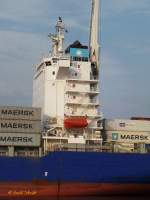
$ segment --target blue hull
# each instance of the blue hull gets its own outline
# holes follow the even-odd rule
[[[118,183],[122,184],[126,183],[130,184],[146,184],[150,183],[150,154],[131,154],[107,153],[85,152],[53,152],[42,158],[33,159],[12,157],[14,158],[6,157],[0,157],[0,182],[19,182],[39,180],[45,180],[49,182],[67,182],[78,183],[76,182],[85,183]]]

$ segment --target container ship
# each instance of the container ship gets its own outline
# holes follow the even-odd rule
[[[33,80],[33,107],[24,107],[0,106],[0,199],[38,199],[42,200],[46,199],[66,197],[112,195],[137,194],[148,194],[150,190],[150,119],[143,117],[134,117],[130,119],[102,119],[99,97],[100,90],[99,86],[100,82],[99,77],[100,72],[99,67],[99,41],[98,37],[99,33],[99,0],[92,0],[91,18],[89,40],[88,46],[82,44],[77,40],[64,49],[64,38],[66,30],[65,26],[61,17],[59,17],[56,26],[56,32],[48,35],[52,42],[52,48],[50,54],[42,59],[35,67],[35,72]]]

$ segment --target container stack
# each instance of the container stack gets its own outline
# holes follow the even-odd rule
[[[39,156],[41,140],[41,109],[39,108],[25,107],[2,106],[1,108],[0,106],[0,155],[7,156]]]
[[[103,136],[105,141],[114,143],[116,145],[117,143],[117,146],[123,145],[125,148],[125,144],[128,146],[141,146],[146,144],[150,144],[150,121],[143,120],[117,119],[105,119],[103,125],[104,129]]]

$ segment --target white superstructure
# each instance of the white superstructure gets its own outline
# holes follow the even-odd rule
[[[50,34],[49,36],[52,42],[52,49],[51,53],[48,57],[44,57],[36,67],[33,83],[33,106],[40,107],[42,108],[42,122],[44,145],[45,152],[55,150],[55,148],[64,148],[68,146],[70,148],[80,148],[82,151],[84,148],[95,145],[100,146],[102,140],[101,139],[100,132],[101,128],[98,122],[100,119],[99,108],[100,104],[99,99],[99,79],[97,61],[91,61],[89,54],[90,54],[88,46],[84,46],[78,41],[76,41],[65,50],[63,48],[65,28],[60,16],[56,25],[56,30],[55,34]],[[99,11],[93,8],[92,8],[92,12]],[[99,2],[97,0],[93,0],[93,7],[95,2]],[[92,18],[91,23],[92,25]]]

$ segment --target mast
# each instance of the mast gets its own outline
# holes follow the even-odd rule
[[[99,63],[99,59],[100,55],[98,54],[100,53],[99,48],[100,50],[99,43],[99,9],[100,11],[99,6],[100,0],[92,0],[92,5],[91,16],[90,31],[89,42],[90,52],[90,56],[91,62],[96,64],[97,68],[98,71]]]
[[[64,44],[64,36],[65,28],[61,17],[59,17],[57,21],[57,23],[55,27],[56,27],[56,31],[55,34],[51,34],[51,32],[48,36],[51,38],[52,44],[52,53],[51,51],[52,56],[59,56],[63,54],[64,52],[63,46]]]

